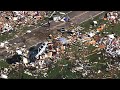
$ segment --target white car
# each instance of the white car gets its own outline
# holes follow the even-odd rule
[[[37,58],[44,53],[46,49],[48,46],[48,42],[46,42],[42,44],[38,49],[38,54],[34,57]]]

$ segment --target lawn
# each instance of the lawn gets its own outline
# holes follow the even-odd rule
[[[5,68],[9,67],[9,64],[6,62],[2,60],[0,60],[0,68]]]
[[[74,73],[73,73],[70,71],[72,67],[72,63],[70,61],[63,59],[61,60],[56,63],[54,68],[49,69],[48,73],[48,77],[45,78],[48,79],[74,79],[79,78],[81,77],[76,75],[78,74]],[[65,66],[62,66],[63,65]]]

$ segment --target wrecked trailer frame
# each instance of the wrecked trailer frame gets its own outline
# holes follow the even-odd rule
[[[46,50],[48,46],[48,43],[46,42],[42,43],[40,43],[36,46],[31,47],[29,50],[29,54],[28,54],[30,62],[35,61],[35,60],[40,58],[38,57],[43,54]]]

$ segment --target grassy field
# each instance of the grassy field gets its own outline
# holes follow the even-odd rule
[[[9,67],[9,64],[6,62],[1,60],[0,63],[0,68],[4,68]]]

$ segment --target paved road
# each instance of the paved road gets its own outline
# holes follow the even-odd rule
[[[35,30],[28,34],[26,34],[22,36],[9,41],[10,43],[11,45],[12,43],[13,48],[17,46],[19,47],[20,46],[26,45],[27,47],[28,48],[33,45],[34,45],[42,40],[42,41],[46,39],[46,38],[50,33],[51,32],[53,31],[51,30],[58,30],[56,29],[62,27],[66,27],[66,28],[70,26],[70,24],[68,23],[61,22],[57,22],[57,23],[53,21],[54,22],[51,22],[50,30],[49,31],[45,30],[49,28],[47,27],[41,27]],[[89,16],[94,16],[102,12],[103,11],[74,11],[68,14],[68,15],[71,19],[71,23],[80,23],[88,19],[89,18],[91,17]],[[15,46],[14,43],[17,43]],[[2,53],[0,53],[1,54],[3,54],[3,52],[1,51]]]

